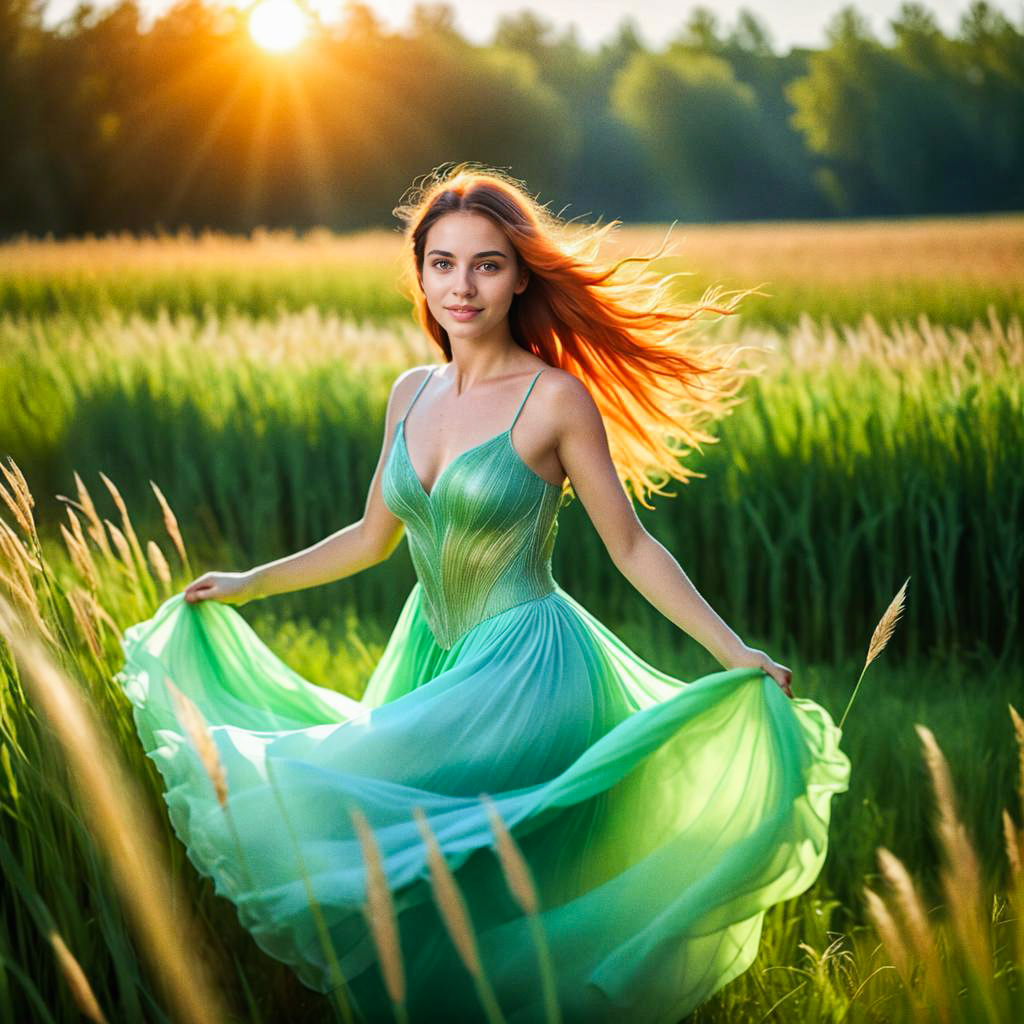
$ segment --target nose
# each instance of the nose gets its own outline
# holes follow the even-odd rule
[[[475,294],[475,287],[472,282],[471,276],[472,271],[468,268],[460,272],[460,275],[453,287],[453,293],[460,302]]]

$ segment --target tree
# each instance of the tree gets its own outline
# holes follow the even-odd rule
[[[718,57],[677,49],[664,55],[639,55],[620,74],[611,91],[613,110],[631,126],[649,149],[679,206],[680,215],[693,219],[757,215],[758,208],[757,170],[763,163],[766,141],[760,129],[758,105],[753,90],[735,79],[728,63]]]
[[[729,44],[745,52],[762,57],[770,57],[774,55],[769,31],[757,15],[746,8],[741,8],[737,17],[737,23],[728,39]]]

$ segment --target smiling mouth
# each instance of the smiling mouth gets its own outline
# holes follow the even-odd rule
[[[447,307],[449,311],[456,312],[474,312],[481,311],[476,307]]]

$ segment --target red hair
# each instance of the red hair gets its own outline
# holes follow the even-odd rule
[[[682,337],[685,326],[703,312],[732,316],[738,301],[756,289],[722,293],[717,286],[708,288],[696,306],[682,306],[665,293],[675,273],[651,280],[611,281],[622,266],[632,262],[649,263],[663,254],[665,243],[654,254],[626,257],[605,268],[594,263],[602,239],[622,221],[582,229],[570,238],[566,223],[557,219],[527,193],[523,184],[500,171],[465,161],[445,173],[434,171],[392,212],[404,223],[403,281],[414,304],[414,317],[451,362],[452,352],[447,332],[430,313],[421,283],[426,237],[430,226],[447,212],[466,211],[487,215],[505,232],[521,265],[531,272],[526,289],[514,297],[508,314],[511,332],[517,345],[579,378],[589,390],[606,424],[610,451],[623,485],[648,509],[647,492],[676,496],[664,488],[668,480],[705,476],[681,464],[680,456],[717,439],[700,428],[700,421],[723,416],[740,400],[735,395],[749,371],[728,365],[742,347],[733,349],[719,362],[720,346],[702,346],[699,359]],[[733,295],[733,302],[718,304]]]

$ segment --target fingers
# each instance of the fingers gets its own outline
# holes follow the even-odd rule
[[[792,672],[788,669],[783,668],[781,676],[778,680],[780,686],[791,700],[794,696],[792,690]]]
[[[766,669],[786,695],[792,699],[794,696],[792,689],[792,672],[784,666],[775,664],[772,669]]]
[[[197,583],[187,588],[184,594],[185,600],[190,603],[195,603],[209,598],[215,588],[211,582],[205,583]]]

